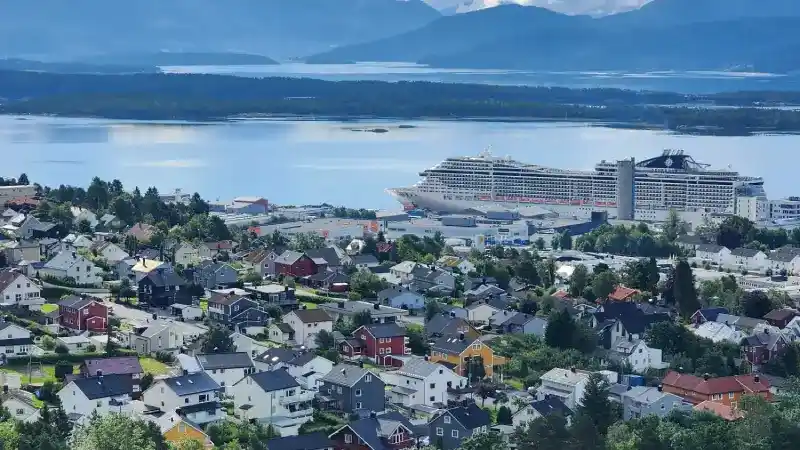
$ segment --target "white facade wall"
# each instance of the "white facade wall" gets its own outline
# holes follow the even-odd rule
[[[232,369],[209,369],[204,371],[206,373],[228,392],[230,391],[230,387],[236,384],[249,374],[250,368],[236,368]]]
[[[41,291],[40,287],[26,276],[19,275],[4,291],[0,292],[0,303],[5,304],[11,304],[28,306],[31,305],[40,305],[45,303],[41,295]]]
[[[95,411],[99,415],[106,415],[112,413],[130,414],[132,411],[131,399],[129,395],[125,395],[91,400],[76,386],[74,382],[72,382],[66,386],[57,394],[61,400],[64,410],[67,414],[76,413],[85,416],[91,416]],[[111,401],[122,403],[122,406],[114,406],[110,405]]]
[[[315,337],[322,330],[332,333],[333,331],[333,321],[307,323],[303,323],[293,312],[287,314],[283,317],[283,321],[289,325],[295,332],[295,342],[299,345],[303,345],[309,348],[316,348]]]
[[[300,425],[311,420],[313,412],[311,402],[315,396],[314,392],[297,387],[269,392],[265,392],[249,377],[236,384],[231,390],[233,396],[235,409],[242,412],[248,420],[256,420],[263,423],[271,423],[284,436],[296,435]],[[244,405],[252,405],[251,409],[245,411],[240,409]],[[301,408],[300,404],[307,404],[306,408]],[[296,411],[289,410],[293,404]]]

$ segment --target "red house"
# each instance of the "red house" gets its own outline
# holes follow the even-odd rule
[[[277,257],[274,262],[276,274],[281,275],[297,277],[303,277],[313,275],[321,271],[326,270],[327,264],[323,258],[318,261],[315,261],[303,253],[287,250]]]
[[[615,288],[615,289],[608,297],[609,300],[620,302],[627,302],[632,301],[636,295],[641,291],[620,285]]]
[[[99,300],[84,296],[71,296],[62,300],[58,303],[59,307],[59,326],[79,332],[87,331],[102,332],[106,331],[108,320],[108,308]]]
[[[352,333],[353,338],[341,343],[340,350],[345,355],[351,357],[365,356],[374,359],[376,364],[385,365],[391,365],[399,363],[389,356],[401,356],[410,354],[410,349],[408,349],[406,343],[405,330],[395,323],[384,323],[361,326]]]

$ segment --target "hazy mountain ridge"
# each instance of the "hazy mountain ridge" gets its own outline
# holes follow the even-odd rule
[[[561,13],[572,15],[589,15],[600,16],[619,13],[639,8],[650,0],[528,0],[424,0],[429,4],[444,14],[451,14],[464,13],[509,4],[516,4],[524,6],[537,6]]]

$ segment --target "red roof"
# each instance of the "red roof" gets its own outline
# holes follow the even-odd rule
[[[565,291],[563,290],[559,290],[553,294],[553,297],[561,299],[566,299],[570,298],[569,294]]]
[[[769,392],[770,388],[770,383],[765,379],[760,377],[757,383],[754,375],[743,375],[713,378],[706,380],[702,377],[669,371],[663,379],[661,384],[675,387],[683,390],[695,392],[705,395],[720,394],[732,392],[757,393]]]
[[[641,291],[634,289],[619,285],[608,297],[609,299],[617,301],[626,301]]]
[[[711,401],[704,401],[692,408],[696,411],[701,411],[710,412],[728,421],[734,421],[743,417],[742,412],[728,405]]]

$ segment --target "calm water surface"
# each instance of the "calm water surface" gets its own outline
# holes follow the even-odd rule
[[[796,165],[800,136],[706,137],[682,136],[652,131],[620,130],[572,124],[496,123],[476,122],[403,122],[416,128],[398,129],[399,123],[375,123],[365,124],[299,121],[250,121],[216,124],[160,123],[78,119],[37,118],[23,119],[0,115],[0,176],[16,176],[25,171],[32,180],[49,185],[68,184],[87,185],[93,176],[121,179],[126,186],[155,186],[164,192],[176,188],[200,192],[205,198],[226,200],[239,195],[261,195],[276,203],[297,204],[325,202],[372,208],[395,208],[399,207],[383,190],[388,187],[407,186],[419,180],[418,172],[450,156],[477,154],[489,145],[497,155],[509,155],[524,162],[564,168],[589,168],[602,159],[633,157],[639,160],[659,154],[663,148],[682,148],[700,161],[719,167],[731,166],[744,174],[765,177],[769,197],[800,194]],[[381,134],[353,131],[349,128],[373,125],[389,128],[390,132]]]

